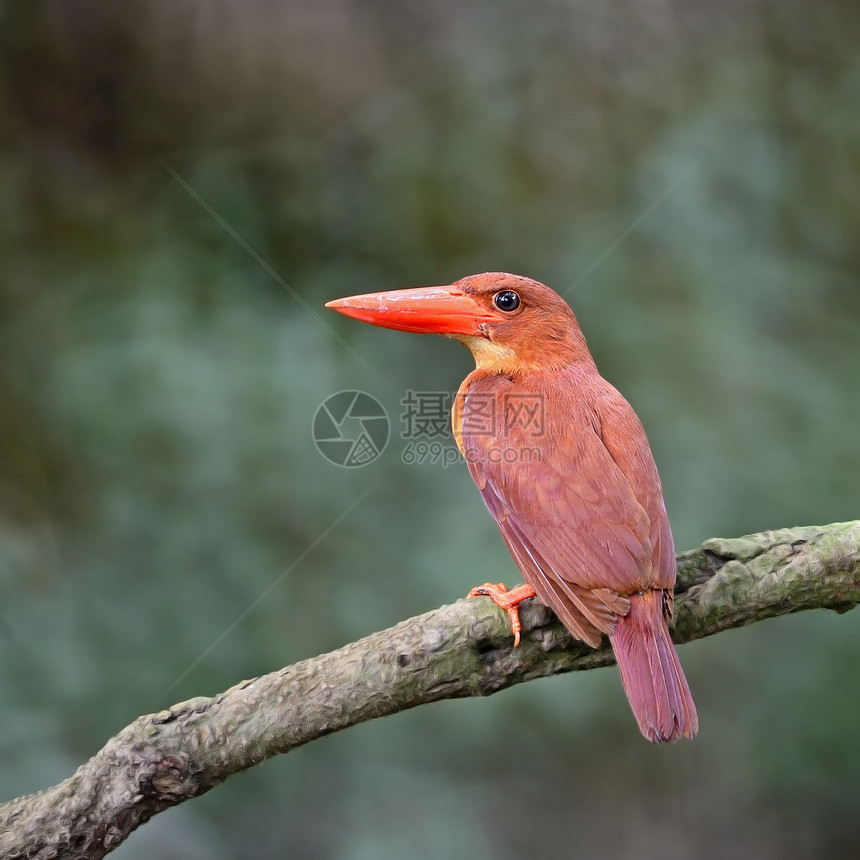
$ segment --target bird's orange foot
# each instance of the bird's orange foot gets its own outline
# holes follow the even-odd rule
[[[493,584],[489,582],[472,589],[467,596],[470,598],[478,596],[489,596],[497,606],[507,611],[510,617],[512,632],[514,636],[514,648],[520,644],[521,625],[518,608],[522,601],[535,597],[535,591],[529,584],[523,584],[509,591],[503,583]]]

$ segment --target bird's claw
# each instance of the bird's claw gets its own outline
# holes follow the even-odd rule
[[[497,606],[507,611],[510,619],[512,632],[514,636],[514,648],[520,644],[522,627],[519,615],[518,606],[522,601],[535,596],[534,589],[528,584],[521,585],[509,591],[503,583],[485,583],[470,590],[468,597],[489,596]]]

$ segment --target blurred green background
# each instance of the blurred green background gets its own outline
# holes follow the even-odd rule
[[[709,537],[860,517],[858,452],[860,349],[860,9],[855,2],[502,2],[398,4],[353,0],[73,3],[0,1],[0,747],[2,800],[59,782],[134,717],[333,648],[460,596],[484,578],[519,578],[465,468],[403,464],[399,417],[405,391],[454,391],[472,363],[459,344],[366,327],[322,309],[325,300],[352,293],[438,283],[488,269],[525,273],[568,293],[602,372],[630,398],[650,434],[680,550]],[[441,703],[347,731],[266,764],[147,824],[114,854],[120,858],[415,857],[834,858],[858,857],[860,653],[856,616],[819,612],[771,621],[680,649],[700,711],[697,741],[654,749],[639,737],[614,669],[531,683],[487,700]],[[331,392],[356,388],[379,398],[392,417],[392,439],[382,457],[362,469],[338,468],[319,456],[310,434],[315,409]],[[206,649],[369,488],[372,492],[186,675]]]

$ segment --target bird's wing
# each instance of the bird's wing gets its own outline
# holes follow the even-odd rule
[[[626,615],[629,605],[626,595],[650,587],[670,587],[674,579],[674,555],[671,582],[658,584],[653,565],[655,550],[663,554],[669,527],[659,524],[662,498],[659,481],[641,426],[629,406],[617,395],[634,423],[628,427],[602,427],[600,411],[577,405],[574,413],[552,401],[544,403],[543,425],[538,429],[506,420],[504,396],[517,393],[508,379],[497,377],[484,381],[473,394],[485,397],[492,391],[498,419],[505,425],[503,433],[477,433],[480,422],[470,420],[471,391],[467,391],[463,407],[462,439],[470,472],[523,574],[542,600],[552,607],[573,634],[596,646],[602,632],[612,633],[618,615]],[[626,438],[621,451],[613,444],[614,438]],[[632,468],[640,468],[643,474],[627,475]],[[474,408],[487,408],[476,400]]]

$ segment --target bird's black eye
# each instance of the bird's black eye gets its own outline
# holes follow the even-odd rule
[[[516,310],[520,305],[520,299],[517,293],[509,290],[498,292],[494,297],[494,303],[499,310],[506,312],[511,312]]]

